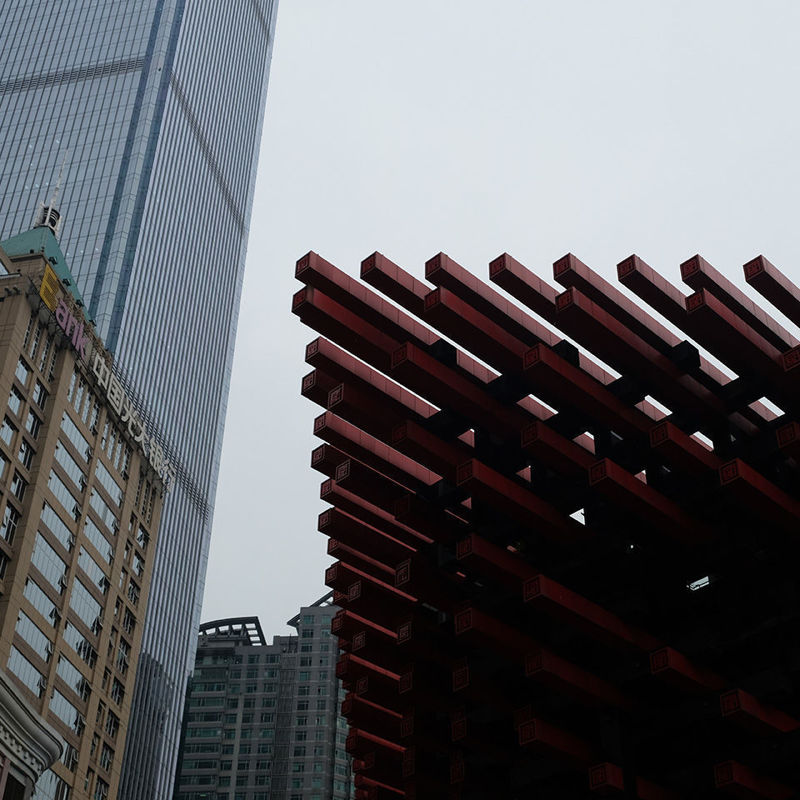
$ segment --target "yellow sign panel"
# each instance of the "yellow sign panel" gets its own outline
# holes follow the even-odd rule
[[[47,265],[42,280],[39,294],[43,302],[51,311],[55,311],[61,288],[59,279],[53,269]]]

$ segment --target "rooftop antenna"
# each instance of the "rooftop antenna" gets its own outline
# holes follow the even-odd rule
[[[49,202],[41,204],[34,221],[34,227],[48,227],[56,237],[58,235],[61,225],[61,215],[56,205],[62,186],[64,172],[69,153],[66,153],[61,165],[57,181]]]

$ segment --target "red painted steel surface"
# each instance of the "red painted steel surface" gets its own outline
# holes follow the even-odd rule
[[[382,393],[398,410],[414,417],[428,418],[438,410],[402,387],[395,384],[384,375],[370,367],[324,338],[318,337],[306,347],[306,361],[334,378],[336,383],[347,382],[351,384],[371,388]]]
[[[525,660],[525,676],[553,690],[589,705],[610,706],[623,709],[633,709],[633,704],[631,699],[609,682],[604,680],[547,650],[542,649],[527,654]]]
[[[599,381],[564,359],[551,349],[543,345],[537,345],[526,352],[523,361],[524,375],[530,389],[550,405],[576,411],[584,415],[589,422],[600,422],[607,426],[615,425],[618,432],[633,435],[642,434],[652,426],[653,420],[642,411],[621,401]]]
[[[506,548],[501,548],[483,539],[476,534],[472,534],[458,542],[456,548],[456,558],[468,568],[475,568],[480,574],[496,579],[513,588],[519,588],[522,582],[536,573],[535,568],[516,553]]]
[[[542,574],[538,574],[525,581],[522,594],[523,600],[529,607],[549,616],[553,616],[596,638],[622,646],[648,651],[660,646],[658,639],[624,622],[608,610]]]
[[[393,480],[414,489],[432,486],[440,480],[440,476],[333,413],[326,413],[315,419],[314,430],[315,435],[346,451],[353,457]],[[335,413],[339,408],[339,404],[330,404]]]
[[[741,690],[735,690],[723,694],[720,698],[720,704],[722,715],[743,725],[760,731],[788,733],[800,729],[800,722],[788,715],[775,709],[767,707],[761,703],[753,696]]]
[[[797,522],[800,517],[800,501],[774,484],[752,467],[738,458],[721,466],[719,472],[720,484],[733,503],[758,507],[762,513],[789,533],[794,534],[799,533]]]
[[[745,264],[746,281],[789,319],[781,321],[698,255],[680,265],[688,295],[634,255],[617,264],[618,288],[570,253],[552,267],[562,293],[506,253],[491,261],[488,278],[512,296],[508,298],[441,252],[427,262],[423,281],[377,252],[361,262],[361,283],[311,252],[297,263],[297,276],[306,286],[293,298],[293,312],[322,335],[308,346],[301,394],[326,409],[313,426],[325,443],[312,452],[312,466],[326,476],[320,495],[331,506],[318,520],[335,562],[325,574],[340,607],[331,625],[342,652],[336,670],[347,692],[342,708],[351,726],[346,748],[353,754],[357,798],[568,798],[600,795],[666,800],[724,795],[785,800],[800,794],[800,661],[795,651],[800,619],[796,540],[800,525],[800,348],[793,327],[800,323],[800,289],[761,256]]]
[[[406,309],[417,315],[422,313],[425,295],[429,292],[431,287],[415,278],[381,254],[376,252],[361,262],[361,278]]]
[[[509,255],[503,254],[491,262],[489,271],[490,279],[512,294],[518,300],[548,322],[555,323],[556,314],[555,301],[558,291]]]
[[[744,264],[744,273],[746,281],[767,299],[774,306],[795,323],[800,317],[800,289],[762,255]]]
[[[507,330],[473,308],[467,303],[444,287],[439,287],[426,295],[424,305],[424,317],[445,334],[493,367],[504,372],[518,370],[520,358],[527,348],[525,341],[511,334]],[[554,345],[558,340],[554,337],[548,336],[547,342]]]
[[[727,687],[725,680],[711,671],[695,665],[685,656],[669,647],[664,647],[650,654],[650,667],[651,673],[689,691],[719,691]]]
[[[615,287],[570,253],[554,264],[554,276],[559,283],[566,288],[575,287],[601,308],[661,353],[666,353],[681,341],[673,333]]]
[[[714,531],[696,520],[678,504],[644,483],[635,476],[609,459],[604,459],[589,467],[589,483],[606,497],[622,506],[642,519],[645,531],[652,528],[663,535],[689,545],[697,545],[712,538]]]
[[[455,439],[451,442],[446,442],[437,436],[416,423],[409,420],[395,427],[392,432],[391,441],[392,447],[431,469],[452,480],[457,466],[473,454],[474,448],[459,439]]]
[[[685,374],[667,357],[575,288],[571,288],[558,296],[556,302],[560,327],[574,338],[590,342],[589,348],[610,365],[624,374],[635,375],[652,396],[671,408],[693,407],[704,413],[721,412],[721,403],[717,397],[691,376]]]
[[[706,289],[717,298],[741,320],[778,349],[785,350],[798,344],[798,340],[763,309],[758,306],[737,287],[699,255],[681,264],[681,278],[695,291]]]
[[[472,459],[459,465],[456,474],[456,484],[468,490],[473,496],[496,507],[503,513],[514,519],[522,525],[531,526],[542,535],[562,543],[581,541],[591,538],[591,532],[578,522],[558,512],[558,510],[535,495],[526,487],[510,478],[504,476],[476,459]]]
[[[552,345],[557,344],[560,338],[468,271],[442,253],[426,263],[426,279],[440,287],[444,287],[509,334],[529,346],[542,342]]]
[[[687,327],[691,330],[704,330],[704,344],[709,351],[729,365],[739,374],[758,373],[768,378],[780,378],[779,361],[783,348],[778,348],[731,311],[707,289],[701,289],[685,299],[688,316]]]
[[[597,753],[590,743],[552,725],[540,719],[532,718],[521,723],[519,727],[519,742],[521,746],[530,748],[550,758],[561,759],[579,769],[584,768],[596,758]]]
[[[537,421],[529,424],[521,432],[521,446],[524,451],[560,473],[582,479],[589,468],[596,460],[594,453],[578,442],[567,439],[559,434],[543,422]]]
[[[766,800],[788,800],[797,796],[795,790],[767,777],[758,775],[755,771],[742,764],[735,761],[727,761],[714,765],[714,784],[719,793],[735,797],[752,798],[762,798]]]
[[[649,437],[651,447],[657,450],[673,468],[695,476],[705,475],[712,471],[719,469],[722,464],[721,459],[706,445],[700,440],[684,432],[670,422],[666,421],[656,425],[650,432]]]

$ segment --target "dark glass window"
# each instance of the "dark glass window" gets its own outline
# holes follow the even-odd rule
[[[38,434],[41,427],[41,420],[31,411],[29,411],[27,416],[25,425],[26,429],[35,440],[38,436]]]
[[[0,437],[10,448],[13,437],[17,429],[10,421],[8,417],[4,417],[2,425],[0,428]]]
[[[8,406],[12,413],[18,416],[23,403],[24,399],[16,387],[12,387],[9,397]]]
[[[15,471],[14,474],[11,485],[11,492],[21,501],[24,497],[28,484],[19,472]]]
[[[24,438],[20,443],[20,447],[18,455],[18,460],[26,469],[30,470],[33,458],[35,452],[32,446]]]
[[[34,403],[43,411],[45,409],[48,393],[40,381],[36,380],[32,397]]]
[[[10,504],[7,504],[4,513],[2,523],[0,526],[0,536],[10,543],[12,542],[21,516]]]
[[[30,369],[23,359],[20,357],[15,372],[15,376],[23,387],[26,387],[30,374]]]

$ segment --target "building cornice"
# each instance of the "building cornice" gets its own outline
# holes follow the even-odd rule
[[[26,774],[33,782],[60,757],[62,750],[61,739],[39,714],[21,697],[17,688],[4,671],[0,668],[0,747],[11,759],[14,764]]]

